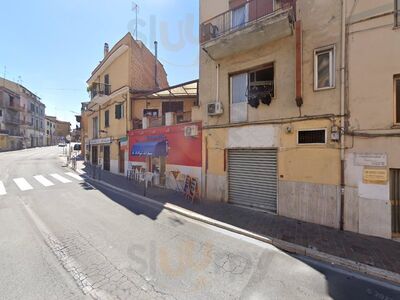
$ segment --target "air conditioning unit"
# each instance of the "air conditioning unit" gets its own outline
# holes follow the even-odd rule
[[[188,126],[184,127],[184,136],[187,137],[191,137],[198,136],[198,126],[196,125],[190,125],[192,126]]]
[[[221,115],[223,113],[223,109],[222,104],[221,102],[210,102],[212,103],[208,103],[207,108],[208,115],[211,116]]]

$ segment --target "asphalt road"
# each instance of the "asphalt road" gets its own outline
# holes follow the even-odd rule
[[[155,207],[139,198],[135,198],[102,186],[92,186],[63,166],[60,147],[25,150],[0,154],[0,299],[247,299],[376,299],[381,300],[400,299],[400,287],[381,282],[302,257],[288,255],[272,246],[194,221]]]

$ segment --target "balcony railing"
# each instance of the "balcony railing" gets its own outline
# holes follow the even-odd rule
[[[190,111],[186,112],[180,112],[176,114],[177,119],[177,123],[179,124],[184,123],[190,123],[192,120],[192,112]]]
[[[271,17],[291,8],[294,7],[296,0],[283,0],[279,1],[275,0],[248,0],[243,4],[231,9],[213,18],[208,20],[201,24],[200,32],[201,34],[200,42],[204,43],[220,37],[224,35],[244,28],[258,21]]]
[[[90,86],[89,91],[91,98],[92,99],[99,95],[99,96],[103,96],[105,95],[107,96],[111,94],[111,85],[107,84],[99,83],[94,83]]]
[[[16,103],[11,103],[13,104],[8,103],[10,104],[6,105],[7,108],[15,111],[23,111],[25,110],[25,106],[20,105]]]
[[[6,115],[3,119],[3,122],[7,124],[16,125],[20,125],[21,121],[19,118],[15,118],[7,116]]]

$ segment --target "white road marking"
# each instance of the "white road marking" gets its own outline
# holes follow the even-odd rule
[[[82,178],[78,175],[74,173],[70,172],[69,172],[65,173],[65,174],[77,180],[81,181],[84,179]]]
[[[76,172],[82,175],[86,174],[86,172],[78,169],[77,168]]]
[[[23,178],[17,178],[13,179],[13,180],[21,191],[33,190],[32,189],[34,188]]]
[[[3,185],[2,181],[0,181],[0,195],[6,195],[7,194],[4,184]]]
[[[50,174],[50,176],[51,176],[57,180],[63,183],[68,183],[72,182],[68,179],[58,174]]]
[[[47,187],[52,186],[55,184],[53,183],[42,175],[38,175],[33,177],[35,178],[35,179],[44,186]]]

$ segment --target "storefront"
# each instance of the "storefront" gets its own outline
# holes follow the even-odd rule
[[[178,184],[177,180],[187,175],[197,179],[200,183],[201,179],[202,139],[201,123],[186,123],[183,124],[138,130],[134,130],[129,133],[129,145],[130,153],[129,157],[130,167],[135,166],[140,166],[146,170],[154,173],[154,183],[169,188],[176,189]]]
[[[112,142],[112,138],[101,138],[99,139],[94,139],[90,141],[90,160],[93,165],[102,165],[104,170],[110,171],[110,147]]]

